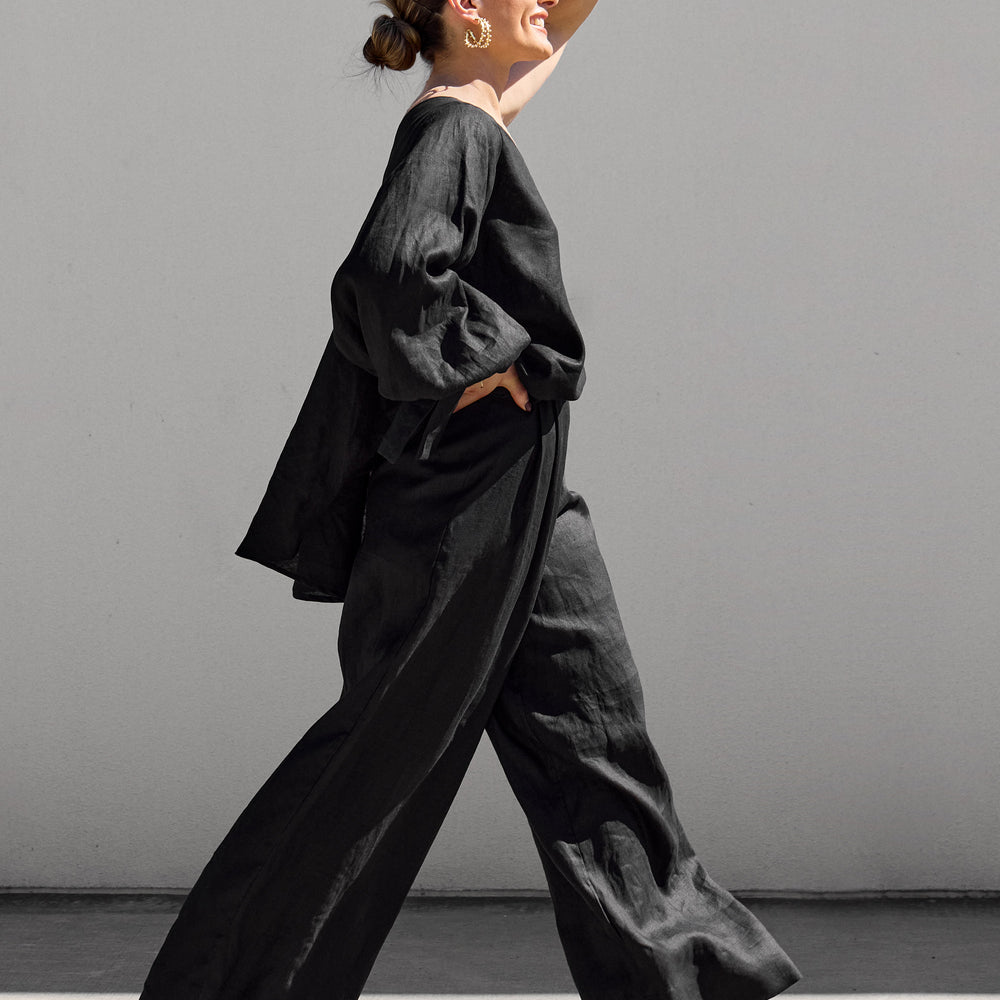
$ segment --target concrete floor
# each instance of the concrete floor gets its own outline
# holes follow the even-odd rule
[[[963,997],[1000,1000],[1000,899],[943,899],[890,901],[760,901],[748,903],[798,963],[806,978],[785,995],[824,997]],[[426,1000],[431,996],[455,1000],[573,1000],[576,995],[559,947],[548,902],[542,899],[415,899],[405,906],[371,976],[364,996],[373,1000]],[[152,895],[94,896],[8,893],[0,896],[0,1000],[100,1000],[101,996],[123,1000],[137,996],[146,971],[179,906],[180,897]]]

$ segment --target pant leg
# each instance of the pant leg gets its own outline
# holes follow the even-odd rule
[[[419,462],[411,448],[395,464],[381,464],[373,475],[368,497],[366,529],[343,609],[339,648],[346,682],[340,701],[301,739],[249,805],[211,859],[185,903],[148,976],[142,1000],[355,1000],[468,767],[533,606],[561,489],[568,407],[538,402],[530,415],[516,408],[504,390],[454,414],[430,461]]]
[[[646,732],[640,684],[584,500],[568,492],[561,504],[535,606],[488,725],[488,733],[531,826],[553,898],[558,929],[582,1000],[762,1000],[775,995],[799,979],[798,971],[754,916],[708,876],[689,844],[674,808],[669,780]]]

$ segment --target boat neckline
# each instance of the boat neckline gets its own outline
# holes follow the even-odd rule
[[[413,105],[405,112],[404,117],[426,104],[436,101],[451,101],[458,104],[462,104],[476,109],[488,118],[516,148],[517,144],[506,127],[484,108],[472,102],[446,94],[425,98]]]

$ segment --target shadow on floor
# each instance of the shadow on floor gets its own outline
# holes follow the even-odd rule
[[[1000,996],[1000,899],[897,901],[760,901],[748,903],[803,970],[804,979],[785,995],[930,994]],[[366,988],[366,995],[511,996],[576,995],[562,956],[549,903],[542,899],[416,899],[408,901],[382,952]],[[11,994],[138,994],[147,968],[181,904],[178,896],[13,894],[0,895],[0,1000],[11,1000]]]

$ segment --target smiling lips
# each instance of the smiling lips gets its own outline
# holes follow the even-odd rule
[[[545,23],[546,15],[538,14],[540,15],[533,15],[529,20],[530,24],[546,32]]]

